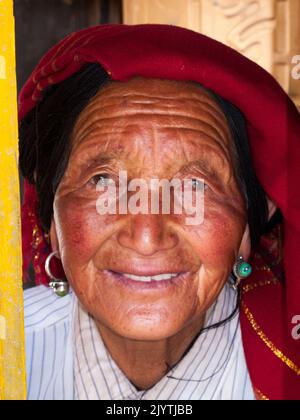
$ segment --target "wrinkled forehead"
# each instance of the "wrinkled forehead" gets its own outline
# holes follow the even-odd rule
[[[194,163],[210,174],[223,173],[225,180],[230,178],[235,159],[232,150],[232,139],[225,115],[210,92],[195,83],[155,79],[134,78],[126,82],[109,81],[90,102],[80,115],[75,125],[72,137],[72,147],[69,168],[78,170],[79,166],[90,168],[102,163],[119,167],[129,167],[133,170],[142,170],[147,173],[162,175],[180,171]]]
[[[188,126],[192,129],[196,129],[206,124],[208,131],[213,128],[225,144],[229,147],[230,132],[226,118],[219,105],[214,98],[212,93],[197,83],[162,79],[152,79],[136,77],[125,82],[113,81],[107,82],[85,108],[80,115],[74,128],[73,144],[80,142],[94,129],[98,129],[101,124],[106,127],[120,125],[128,125],[145,128],[149,125],[159,127],[175,125],[181,127]]]
[[[126,81],[120,81],[110,80],[101,90],[98,95],[104,97],[112,97],[118,94],[122,95],[126,95],[130,94],[156,96],[162,100],[175,99],[178,94],[180,98],[188,97],[197,99],[201,97],[205,98],[209,101],[214,102],[213,99],[208,90],[198,83],[191,81],[184,81],[154,78],[134,77]]]
[[[210,92],[201,85],[195,82],[181,81],[162,79],[158,79],[135,77],[125,82],[115,81],[109,81],[102,87],[97,95],[91,100],[89,105],[93,105],[97,102],[104,107],[112,102],[118,104],[122,107],[131,103],[136,104],[156,104],[176,106],[183,111],[187,110],[185,105],[189,104],[191,111],[197,105],[207,105],[202,107],[208,110],[211,108],[215,110],[221,119],[225,122],[224,114]],[[85,109],[88,110],[89,106]]]

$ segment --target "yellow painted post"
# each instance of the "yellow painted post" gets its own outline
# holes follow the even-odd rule
[[[17,97],[16,88],[15,57],[15,44],[13,6],[13,0],[0,0],[0,400],[26,399],[25,374],[24,336],[23,315],[22,282],[21,266],[22,262],[20,224],[20,203],[18,169]]]

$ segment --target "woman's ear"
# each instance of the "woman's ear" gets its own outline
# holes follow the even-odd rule
[[[251,250],[251,246],[250,231],[248,223],[247,223],[242,239],[240,247],[238,253],[237,257],[242,256],[246,262],[250,256]]]
[[[270,220],[274,214],[276,212],[277,208],[276,204],[267,196],[266,199],[267,197],[268,209],[268,220]]]
[[[54,252],[54,251],[59,253],[59,247],[55,223],[54,218],[52,218],[50,230],[50,238],[52,251]],[[58,254],[57,256],[59,256]]]
[[[244,259],[246,262],[250,255],[251,251],[251,243],[249,225],[247,224],[245,229],[241,243],[239,250],[238,256],[242,255]],[[268,210],[268,220],[270,220],[274,214],[276,212],[277,208],[276,204],[268,197],[265,198],[267,198]]]

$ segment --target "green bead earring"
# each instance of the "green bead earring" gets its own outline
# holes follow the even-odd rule
[[[238,285],[240,284],[241,280],[248,277],[252,272],[252,268],[250,264],[244,261],[243,257],[241,256],[239,256],[237,261],[234,265],[233,270],[233,272],[236,277],[237,278],[235,283],[232,287],[235,289],[237,289]]]

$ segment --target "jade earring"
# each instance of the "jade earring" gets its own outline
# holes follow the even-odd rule
[[[231,284],[232,288],[236,290],[238,287],[242,279],[247,278],[252,272],[252,268],[250,264],[244,261],[243,257],[239,256],[236,262],[233,267],[233,272],[236,278],[236,280]]]

